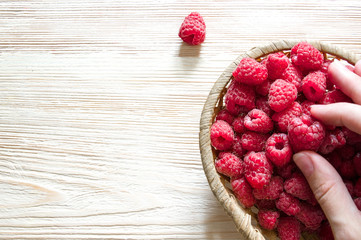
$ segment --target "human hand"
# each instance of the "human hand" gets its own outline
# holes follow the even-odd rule
[[[341,177],[329,162],[317,153],[310,151],[303,151],[294,155],[293,159],[306,178],[316,198],[323,210],[329,222],[336,240],[341,239],[353,240],[361,238],[361,213],[357,208],[352,199]],[[337,61],[333,62],[329,68],[329,73],[335,84],[339,86],[342,91],[353,100],[354,103],[337,103],[326,105],[313,105],[311,108],[311,114],[316,118],[329,125],[344,126],[361,135],[361,59],[355,66],[355,73],[351,72],[341,63]]]

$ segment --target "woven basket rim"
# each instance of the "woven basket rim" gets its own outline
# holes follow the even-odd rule
[[[274,231],[264,231],[255,224],[257,221],[252,215],[248,213],[250,211],[242,208],[233,194],[228,191],[225,186],[215,168],[214,161],[214,157],[210,140],[210,129],[215,112],[216,106],[220,99],[221,92],[226,90],[225,88],[230,80],[233,72],[242,58],[249,57],[257,59],[268,54],[275,52],[289,50],[298,42],[305,41],[311,44],[322,52],[330,54],[336,57],[347,61],[354,65],[358,60],[356,55],[350,51],[332,44],[322,42],[313,40],[282,40],[280,41],[273,41],[259,47],[255,47],[236,58],[225,70],[214,84],[208,96],[203,108],[200,121],[199,144],[203,168],[209,184],[212,191],[229,216],[231,216],[237,229],[245,239],[258,240],[273,239],[277,239]]]

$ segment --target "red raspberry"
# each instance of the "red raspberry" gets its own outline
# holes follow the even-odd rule
[[[269,104],[272,110],[279,112],[287,108],[292,105],[292,104],[297,97],[297,91],[296,87],[292,84],[281,79],[279,79],[272,83],[270,87],[269,94]]]
[[[361,197],[361,178],[359,178],[356,182],[354,188],[353,187],[354,193],[354,195],[357,197]]]
[[[290,179],[287,179],[284,183],[284,188],[286,192],[302,200],[308,200],[312,198],[313,194],[311,188],[310,188],[308,183],[304,176],[300,173],[299,172],[295,172]]]
[[[321,123],[317,121],[313,121],[311,117],[307,115],[303,115],[300,117],[294,118],[291,122],[288,127],[288,135],[292,148],[294,152],[298,152],[304,150],[317,151],[323,141],[325,137],[325,130]]]
[[[323,222],[321,226],[319,236],[320,234],[320,240],[334,240],[333,234],[330,224],[327,222]]]
[[[242,176],[243,172],[243,164],[242,160],[238,158],[238,157],[231,153],[224,153],[222,157],[215,162],[215,166],[218,172],[231,178],[238,178]]]
[[[361,154],[359,151],[353,158],[353,162],[356,173],[357,171],[358,176],[361,176]]]
[[[353,162],[351,159],[347,159],[342,162],[339,172],[342,177],[342,178],[351,179],[355,178],[357,175],[356,171],[354,167]]]
[[[255,189],[259,189],[263,187],[270,182],[271,176],[272,176],[273,168],[271,164],[268,161],[264,152],[257,152],[257,153],[252,151],[252,152],[247,153],[244,158],[245,170],[245,177],[250,185]]]
[[[244,121],[244,126],[249,130],[262,133],[267,133],[273,130],[273,122],[269,116],[264,112],[258,109],[253,109],[245,116]]]
[[[259,223],[262,227],[266,229],[271,230],[277,227],[278,221],[279,216],[280,218],[280,214],[278,211],[266,210],[259,210],[258,215],[258,219]]]
[[[354,147],[348,144],[347,144],[337,149],[337,153],[338,152],[340,156],[342,156],[343,159],[349,159],[353,158],[354,154],[355,156],[355,151]]]
[[[280,240],[299,240],[301,236],[301,228],[300,223],[296,218],[292,217],[282,217],[279,219],[278,228],[277,226],[278,233]]]
[[[324,140],[321,145],[319,149],[319,152],[323,154],[328,154],[338,147],[342,146],[347,143],[344,135],[342,131],[339,129],[335,129],[335,130],[327,132]]]
[[[255,107],[255,93],[252,87],[242,84],[235,83],[233,82],[228,89],[226,94],[225,97],[225,103],[227,110],[231,113],[235,115],[237,115],[242,112],[247,111],[247,112]]]
[[[276,170],[277,175],[281,176],[282,178],[287,179],[291,178],[293,173],[297,168],[295,164],[291,161],[290,163],[286,165],[281,167],[277,167]]]
[[[276,52],[278,53],[269,54],[266,59],[265,62],[265,64],[268,70],[268,75],[269,79],[274,80],[275,80],[281,77],[282,73],[285,71],[288,66],[290,62],[287,56],[282,52]]]
[[[306,226],[306,228],[313,230],[317,230],[320,226],[322,221],[326,218],[320,207],[316,206],[313,206],[307,203],[304,203],[300,202],[300,211],[296,216],[296,218]]]
[[[287,69],[283,72],[281,77],[280,78],[295,85],[295,88],[296,86],[298,92],[302,91],[301,90],[301,81],[303,77],[301,72],[292,64],[290,64]]]
[[[245,132],[244,121],[244,117],[245,116],[241,115],[234,119],[234,120],[232,124],[233,128],[235,132],[240,134],[244,132]]]
[[[315,102],[307,100],[306,100],[301,103],[302,109],[303,114],[307,114],[307,115],[311,116],[311,111],[310,113],[311,106],[315,104]]]
[[[276,113],[275,112],[272,116],[272,118],[277,124],[280,132],[287,132],[288,128],[288,126],[293,119],[293,118],[301,116],[302,112],[302,108],[300,104],[296,102],[293,102],[291,106],[288,108],[280,112]]]
[[[267,185],[260,189],[255,189],[253,190],[253,194],[256,199],[260,199],[273,200],[277,199],[279,196],[283,191],[283,180],[282,178],[278,176],[273,176],[270,181]]]
[[[233,73],[234,81],[250,85],[258,85],[265,81],[267,79],[268,75],[267,68],[263,65],[257,62],[255,59],[251,58],[243,58],[240,62],[236,69]]]
[[[344,183],[348,191],[353,198],[355,194],[354,193],[354,186],[352,181],[348,180],[344,180]]]
[[[178,36],[185,42],[191,45],[197,45],[202,43],[205,39],[206,30],[206,26],[204,21],[201,15],[197,12],[193,12],[187,16],[184,20],[180,28]]]
[[[334,60],[325,59],[319,70],[327,76],[328,76],[328,70],[329,66],[333,61]]]
[[[218,113],[216,117],[216,121],[218,120],[222,120],[227,122],[228,124],[232,125],[234,118],[232,114],[228,111],[225,109],[222,110]]]
[[[244,177],[237,179],[232,179],[231,182],[232,188],[234,193],[237,198],[244,206],[248,208],[253,206],[255,203],[255,199],[253,196],[251,187]]]
[[[285,213],[290,216],[294,216],[300,212],[300,203],[298,199],[287,193],[283,192],[284,193],[281,193],[279,198],[276,202],[276,206],[277,208]]]
[[[268,95],[271,84],[271,82],[267,80],[263,82],[255,87],[255,89],[256,93],[257,93],[263,96],[267,96]]]
[[[306,98],[311,101],[316,101],[321,100],[324,95],[326,91],[326,79],[325,75],[321,72],[319,71],[315,71],[317,72],[312,72],[307,75],[302,81],[302,90]]]
[[[340,168],[342,164],[342,160],[338,153],[335,151],[333,152],[331,152],[328,156],[327,154],[326,158],[331,164],[335,169],[339,171]]]
[[[267,114],[269,116],[271,116],[272,112],[273,112],[268,103],[268,98],[264,97],[259,97],[261,98],[256,99],[256,108],[261,110]]]
[[[360,143],[361,141],[361,135],[358,134],[352,131],[345,127],[343,127],[342,130],[346,138],[346,142],[349,144],[351,144]]]
[[[322,104],[328,104],[340,102],[347,102],[351,103],[353,101],[341,91],[337,89],[334,90],[330,91],[324,94],[324,96],[320,99],[319,103]]]
[[[247,150],[243,149],[242,144],[241,137],[236,135],[234,139],[233,144],[232,151],[236,156],[241,157],[247,152],[245,151]]]
[[[297,44],[291,49],[291,59],[294,64],[301,69],[305,71],[312,71],[320,69],[322,65],[324,58],[321,52],[314,47],[310,44],[306,42],[301,42]]]
[[[217,120],[219,121],[214,122],[211,128],[210,135],[212,146],[218,150],[226,150],[231,148],[233,143],[234,135],[234,133],[230,125],[226,122],[222,120]]]
[[[361,210],[361,198],[358,198],[354,199],[354,202],[356,206],[359,210],[360,212]]]
[[[292,156],[292,152],[290,144],[287,135],[283,133],[275,133],[267,140],[266,145],[266,155],[267,157],[274,165],[279,166],[283,166],[290,162]]]
[[[275,203],[275,202],[276,201],[272,200],[261,199],[256,201],[256,206],[257,204],[258,209],[272,209],[276,208]]]
[[[255,152],[263,151],[265,147],[266,140],[268,139],[268,135],[263,134],[254,132],[247,132],[243,134],[241,138],[243,148],[249,151],[257,151]]]

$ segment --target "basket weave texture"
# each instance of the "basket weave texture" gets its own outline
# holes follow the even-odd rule
[[[218,111],[222,109],[223,105],[223,97],[225,94],[233,73],[242,58],[248,57],[256,59],[259,59],[271,53],[281,51],[288,51],[301,40],[283,40],[269,43],[263,46],[253,48],[249,51],[241,55],[233,62],[228,66],[215,83],[209,94],[203,109],[200,122],[200,127],[199,140],[201,156],[204,171],[212,191],[228,215],[232,217],[237,229],[241,234],[240,238],[253,240],[278,239],[277,235],[275,231],[268,231],[263,229],[258,225],[255,213],[248,209],[243,208],[239,203],[229,187],[228,179],[217,173],[214,163],[216,152],[211,146],[210,135],[210,128]],[[335,58],[345,60],[352,64],[356,63],[357,59],[356,55],[344,49],[338,47],[334,45],[317,41],[307,41],[322,52],[328,58]],[[319,239],[310,234],[303,235],[301,239]]]

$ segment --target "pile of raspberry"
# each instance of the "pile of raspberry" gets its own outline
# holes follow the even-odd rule
[[[293,154],[305,150],[316,151],[327,159],[337,169],[360,211],[361,209],[361,136],[347,128],[326,125],[311,116],[310,107],[314,104],[329,104],[337,102],[352,102],[333,82],[327,68],[334,59],[325,59],[324,55],[309,43],[300,41],[288,53],[278,52],[270,54],[262,59],[243,58],[233,73],[232,79],[224,99],[224,108],[218,112],[210,132],[211,143],[217,155],[215,166],[219,173],[230,180],[234,195],[245,208],[257,207],[258,222],[266,230],[276,229],[281,240],[299,239],[302,232],[317,233],[321,239],[333,239],[331,229],[323,212],[313,194],[305,178],[292,159]],[[353,71],[353,66],[348,65],[348,70]]]

